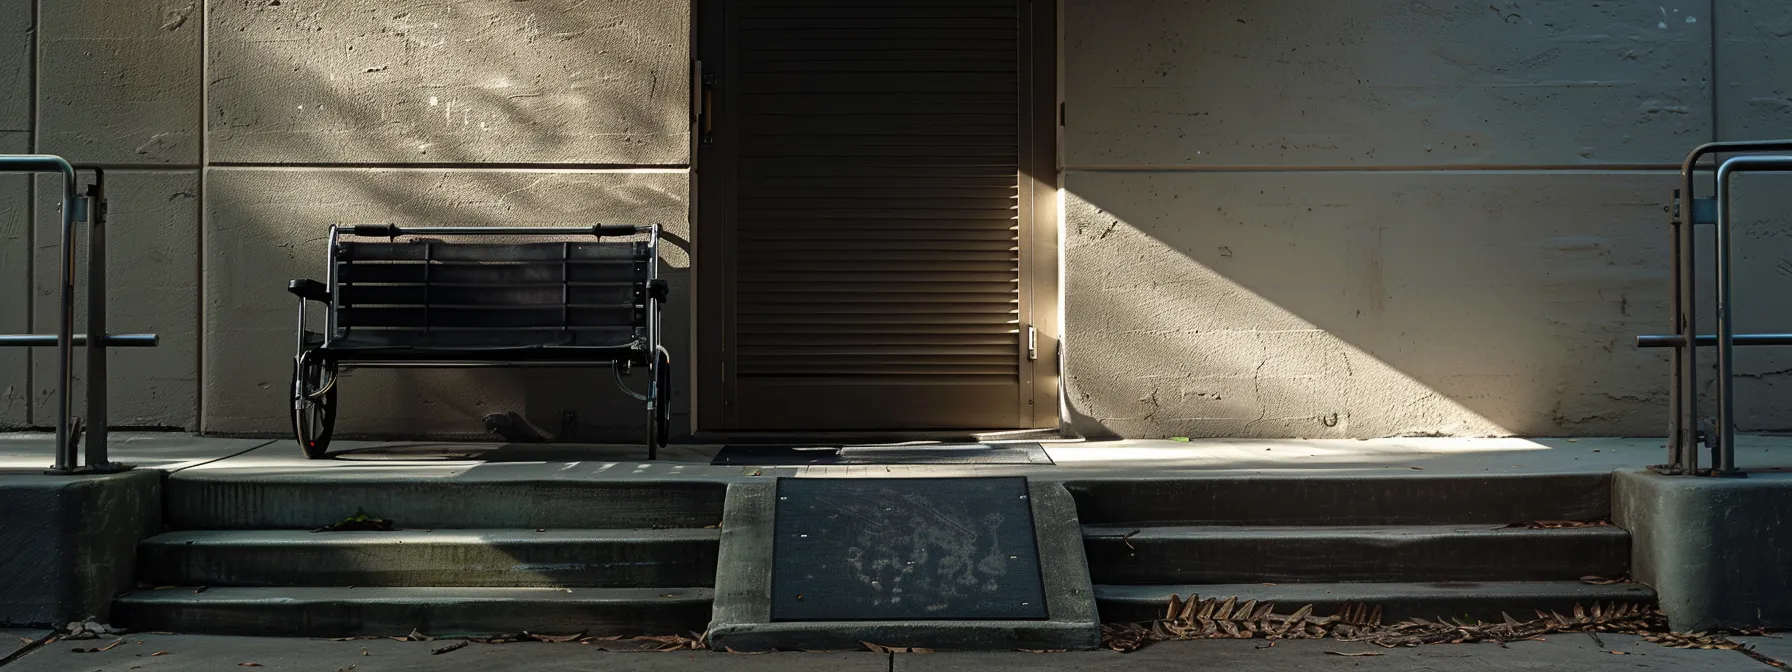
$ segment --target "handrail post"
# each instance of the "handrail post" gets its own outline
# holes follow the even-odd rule
[[[1716,172],[1716,197],[1717,213],[1716,230],[1717,299],[1718,395],[1719,415],[1716,428],[1718,441],[1713,461],[1712,476],[1744,476],[1736,467],[1734,455],[1735,412],[1734,387],[1734,338],[1732,312],[1731,226],[1733,214],[1731,200],[1734,174],[1740,172],[1792,172],[1792,156],[1741,156],[1722,161]]]
[[[103,169],[94,168],[95,180],[87,189],[88,239],[88,278],[87,329],[90,334],[108,335],[106,315],[106,228],[107,218]],[[87,379],[86,468],[99,469],[112,467],[107,455],[108,425],[108,375],[107,342],[102,336],[87,340]]]
[[[61,214],[59,288],[57,359],[59,384],[57,393],[58,411],[56,429],[57,452],[54,470],[70,473],[79,467],[76,440],[71,431],[73,358],[75,265],[77,257],[75,247],[78,196],[76,192],[77,177],[72,166],[58,156],[55,161],[63,174],[64,185]],[[103,332],[93,332],[98,336],[103,336]]]

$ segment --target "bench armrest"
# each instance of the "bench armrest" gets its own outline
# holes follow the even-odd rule
[[[331,296],[326,286],[320,282],[308,279],[297,279],[289,282],[288,291],[299,298],[327,304],[331,303]]]

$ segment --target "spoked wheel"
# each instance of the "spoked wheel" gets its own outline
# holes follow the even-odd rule
[[[657,459],[658,448],[666,446],[670,432],[669,405],[671,390],[671,374],[669,356],[662,350],[656,354],[657,392],[655,402],[648,419],[648,455],[650,460]]]
[[[294,434],[304,453],[309,459],[320,459],[325,457],[333,433],[337,394],[335,383],[338,368],[334,362],[325,362],[319,357],[305,357],[295,368],[294,394],[292,416]]]

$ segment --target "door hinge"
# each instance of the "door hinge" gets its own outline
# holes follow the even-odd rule
[[[1027,350],[1027,357],[1029,361],[1036,361],[1038,358],[1038,336],[1036,328],[1029,325],[1026,330]]]

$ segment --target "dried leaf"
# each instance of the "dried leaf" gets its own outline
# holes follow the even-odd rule
[[[1377,652],[1352,652],[1326,651],[1325,654],[1349,657],[1371,657],[1385,655]]]
[[[538,641],[552,643],[565,643],[577,640],[583,636],[583,633],[561,636],[545,635],[529,633],[524,633],[528,636]]]
[[[1509,614],[1502,611],[1501,615],[1505,625],[1517,627],[1521,624]]]
[[[1217,598],[1207,598],[1201,602],[1195,618],[1205,620],[1213,617],[1213,615],[1218,606],[1218,602]]]
[[[237,666],[246,667],[262,667],[262,665],[258,663],[252,662],[240,662]]]
[[[1170,597],[1169,603],[1165,611],[1164,620],[1177,620],[1183,608],[1184,604],[1178,595],[1172,594]]]
[[[123,638],[119,638],[113,642],[96,650],[96,651],[101,652],[108,651],[120,645],[124,642]]]
[[[1236,597],[1228,597],[1225,602],[1221,604],[1214,616],[1215,619],[1223,621],[1231,618],[1234,609],[1236,605]]]
[[[1603,577],[1592,575],[1580,577],[1580,582],[1593,585],[1609,585],[1623,583],[1627,582],[1627,579],[1623,577]]]
[[[457,642],[433,649],[431,650],[432,655],[439,655],[467,647],[471,642],[463,640]]]
[[[1249,620],[1254,612],[1257,604],[1256,599],[1248,600],[1237,607],[1235,611],[1235,617],[1239,619]]]
[[[152,657],[157,656],[170,655],[170,652],[166,651],[158,651],[151,654]]]
[[[1282,635],[1290,631],[1290,630],[1303,624],[1307,616],[1311,614],[1312,610],[1312,605],[1308,604],[1303,606],[1287,618],[1281,631]]]
[[[1199,600],[1198,595],[1191,594],[1187,602],[1184,602],[1177,616],[1178,619],[1186,621],[1193,619],[1199,604]]]

